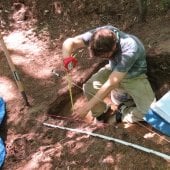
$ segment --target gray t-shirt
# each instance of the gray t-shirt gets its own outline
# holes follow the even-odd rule
[[[117,43],[119,48],[117,53],[113,55],[113,60],[109,60],[109,62],[110,66],[113,71],[123,72],[127,72],[127,74],[126,78],[132,78],[140,75],[141,74],[146,73],[147,69],[147,67],[145,49],[142,43],[138,38],[133,35],[128,34],[121,31],[115,27],[114,27],[110,25],[106,25],[108,26],[99,27],[95,29],[91,30],[80,35],[86,45],[88,46],[92,36],[94,32],[95,32],[99,29],[104,28],[110,29],[112,31],[116,33],[118,42]]]

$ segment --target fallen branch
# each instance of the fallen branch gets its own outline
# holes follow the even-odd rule
[[[118,139],[103,135],[91,132],[78,129],[76,129],[60,126],[50,124],[46,123],[43,123],[43,125],[54,128],[58,128],[61,129],[75,132],[85,134],[92,136],[101,138],[107,140],[116,142],[124,145],[129,146],[134,148],[145,152],[154,154],[155,155],[165,159],[165,160],[170,161],[170,155],[165,154],[151,149],[135,144],[131,143]]]

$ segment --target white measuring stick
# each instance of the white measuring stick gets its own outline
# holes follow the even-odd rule
[[[85,134],[92,136],[101,138],[107,140],[112,141],[128,146],[130,146],[136,149],[149,153],[151,153],[158,156],[163,158],[167,160],[168,161],[170,161],[170,155],[165,154],[151,149],[135,144],[127,142],[122,140],[107,136],[91,132],[78,129],[76,129],[60,126],[50,124],[46,123],[43,123],[43,125],[54,128],[58,128],[60,129],[67,130],[80,133]]]

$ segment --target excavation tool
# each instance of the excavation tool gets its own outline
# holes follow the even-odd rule
[[[29,106],[30,106],[25,92],[20,78],[16,70],[15,66],[12,61],[9,54],[8,50],[2,36],[1,31],[0,33],[0,43],[2,47],[3,52],[4,51],[7,61],[12,72],[17,85],[19,90],[20,90],[21,94],[24,99],[26,105]]]

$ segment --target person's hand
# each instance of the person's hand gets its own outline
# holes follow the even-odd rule
[[[71,56],[68,57],[63,60],[64,66],[68,71],[72,70],[77,64],[78,60],[77,62],[77,59]]]
[[[80,108],[73,113],[73,118],[77,119],[84,118],[86,118],[84,117],[88,114],[89,110],[87,105],[84,105],[84,106]]]

